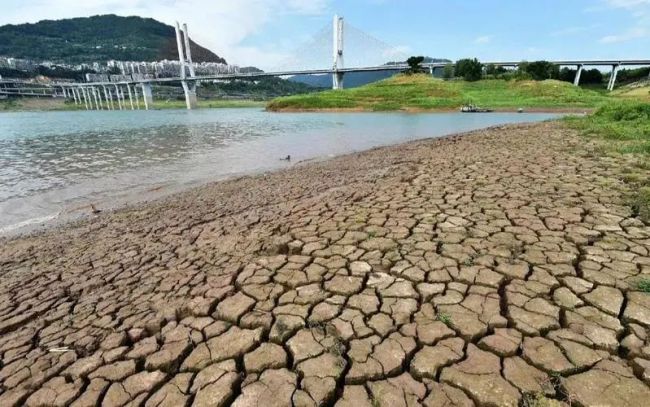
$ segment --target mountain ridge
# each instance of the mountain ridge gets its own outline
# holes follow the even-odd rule
[[[102,62],[110,60],[121,60],[153,62],[165,59],[174,60],[178,58],[174,27],[153,19],[136,16],[118,16],[113,14],[80,17],[57,20],[44,20],[34,23],[0,25],[0,56],[11,57],[59,63],[83,63]],[[192,57],[194,62],[211,62],[226,63],[226,59],[191,40]]]

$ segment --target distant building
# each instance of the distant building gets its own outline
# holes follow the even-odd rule
[[[97,61],[90,64],[85,63],[79,64],[56,64],[50,61],[35,61],[10,57],[0,57],[0,67],[13,69],[31,73],[36,72],[39,66],[50,68],[63,68],[67,70],[82,72],[94,71],[85,75],[87,81],[104,81],[93,79],[102,78],[108,78],[119,74],[123,78],[152,78],[178,77],[180,73],[180,62],[175,60],[165,60],[152,62],[134,61],[121,61],[111,60],[104,62]],[[210,62],[192,63],[196,74],[200,76],[239,73],[239,66]]]

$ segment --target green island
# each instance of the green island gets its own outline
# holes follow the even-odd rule
[[[556,80],[545,80],[541,81],[527,80],[486,79],[477,81],[451,80],[447,81],[422,74],[407,75],[404,74],[356,88],[296,95],[276,98],[267,105],[269,111],[309,111],[326,110],[385,111],[403,110],[408,111],[425,111],[456,110],[465,104],[473,104],[483,107],[497,110],[536,109],[592,109],[613,100],[630,99],[650,101],[650,92],[648,86],[631,90],[622,88],[608,95],[604,89],[576,87],[567,82]]]

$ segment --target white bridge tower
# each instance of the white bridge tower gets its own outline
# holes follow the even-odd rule
[[[343,55],[344,43],[343,39],[344,29],[344,18],[335,14],[333,21],[333,89],[335,90],[343,88],[343,72],[339,72],[339,70],[344,68],[344,59]]]
[[[191,109],[196,108],[197,103],[196,88],[197,85],[195,80],[189,82],[185,79],[187,78],[186,65],[189,69],[190,77],[195,78],[195,72],[191,56],[190,41],[187,28],[187,24],[183,24],[183,29],[180,28],[180,24],[176,21],[176,37],[179,56],[181,82],[185,96],[187,109]]]

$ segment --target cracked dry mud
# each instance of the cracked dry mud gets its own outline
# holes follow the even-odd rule
[[[641,406],[650,401],[650,295],[635,290],[639,279],[650,276],[650,229],[623,205],[624,185],[616,179],[631,158],[606,158],[585,154],[585,141],[558,123],[501,127],[438,140],[422,141],[295,167],[278,173],[213,184],[159,202],[107,214],[38,235],[3,241],[0,247],[0,405],[143,406],[289,406],[335,405],[340,406],[514,406],[518,405]]]

